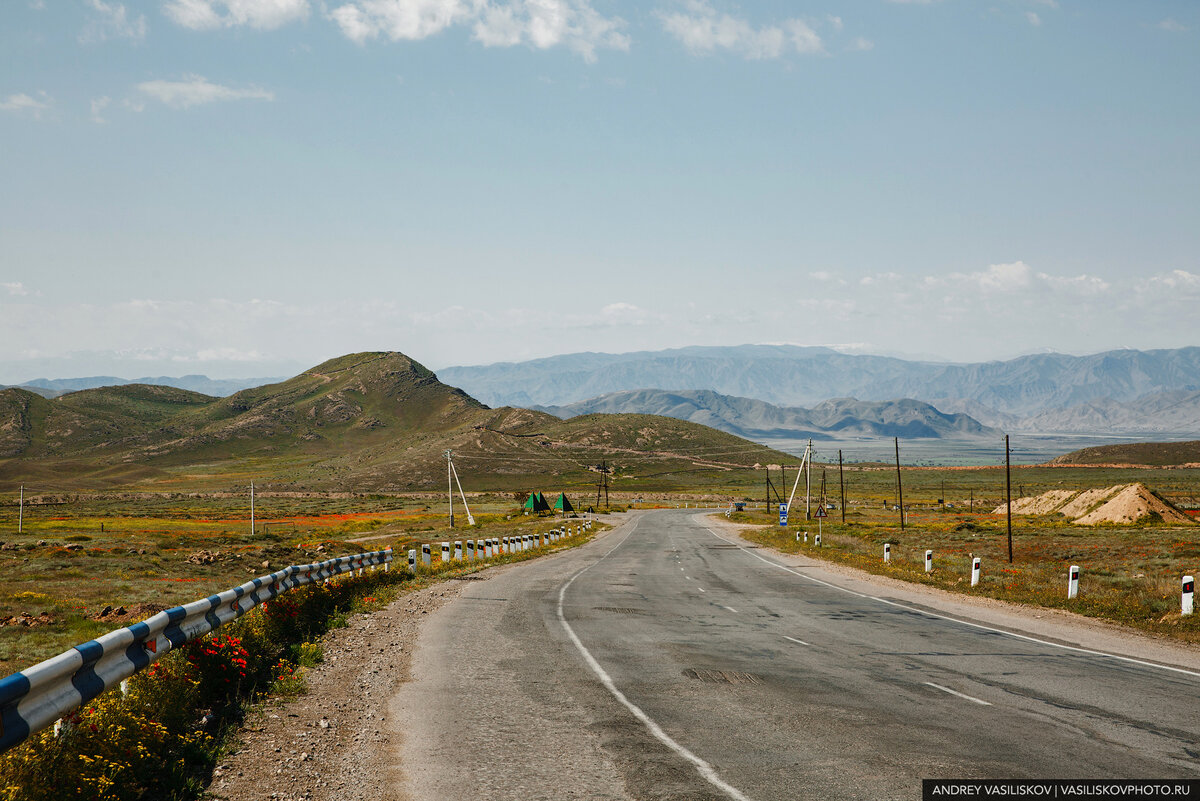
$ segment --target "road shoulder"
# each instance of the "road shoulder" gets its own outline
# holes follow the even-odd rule
[[[743,531],[762,527],[728,522],[717,515],[698,515],[714,533],[770,557],[772,561],[847,590],[941,615],[1046,641],[1200,672],[1200,647],[1147,634],[1127,627],[1063,610],[1015,604],[990,598],[960,594],[875,574],[852,567],[780,551],[748,540],[741,536]]]

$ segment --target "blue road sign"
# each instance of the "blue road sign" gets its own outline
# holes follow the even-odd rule
[[[785,527],[787,526],[788,512],[788,503],[779,503],[779,525]]]

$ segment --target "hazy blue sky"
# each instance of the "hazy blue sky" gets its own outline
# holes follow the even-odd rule
[[[578,350],[624,351],[701,344],[793,341],[981,361],[1045,348],[1072,352],[1200,345],[1200,3],[1081,0],[741,2],[711,0],[4,0],[0,8],[0,382],[90,374],[281,375],[346,351],[397,349],[433,367],[520,359]]]

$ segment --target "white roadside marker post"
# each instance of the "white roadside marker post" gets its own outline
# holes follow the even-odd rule
[[[820,547],[821,545],[821,541],[822,537],[821,533],[816,533],[814,542],[815,546]]]
[[[1069,567],[1068,599],[1075,599],[1078,594],[1078,590],[1080,571],[1080,566],[1073,565]]]
[[[932,573],[933,561],[933,550],[926,550],[925,555],[925,573]]]
[[[422,544],[422,563],[427,568],[431,566],[431,548],[429,544]]]
[[[1181,615],[1191,615],[1193,612],[1194,596],[1194,577],[1190,575],[1185,575],[1182,580]]]
[[[889,563],[891,559],[891,543],[885,543],[883,553],[883,563]]]
[[[462,561],[463,557],[463,541],[454,541],[454,561]]]
[[[416,566],[416,550],[411,548],[408,552],[408,561],[410,573],[411,572],[415,574]]]
[[[470,539],[466,541],[466,557],[469,562],[476,558],[476,548],[475,541]]]
[[[390,572],[390,561],[385,561],[383,564],[383,572]],[[386,549],[387,556],[390,560],[392,553],[392,546],[388,546]]]
[[[972,562],[971,585],[973,588],[979,584],[981,573],[981,557],[974,557]]]
[[[450,542],[441,542],[441,558],[442,562],[446,562],[450,561]]]

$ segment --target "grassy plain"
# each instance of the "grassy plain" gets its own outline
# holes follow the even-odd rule
[[[0,629],[0,676],[19,670],[107,631],[150,616],[158,609],[195,600],[292,564],[302,564],[346,554],[394,547],[396,567],[406,566],[406,551],[425,542],[511,536],[546,531],[561,524],[561,518],[523,516],[512,495],[485,495],[470,499],[477,526],[469,527],[458,503],[454,530],[449,528],[444,498],[339,495],[258,498],[255,530],[252,535],[246,497],[182,496],[122,493],[67,496],[57,502],[24,506],[23,534],[17,535],[17,506],[0,506],[0,576],[0,620],[12,616]],[[124,606],[126,615],[113,614]],[[100,616],[107,606],[114,612]]]

